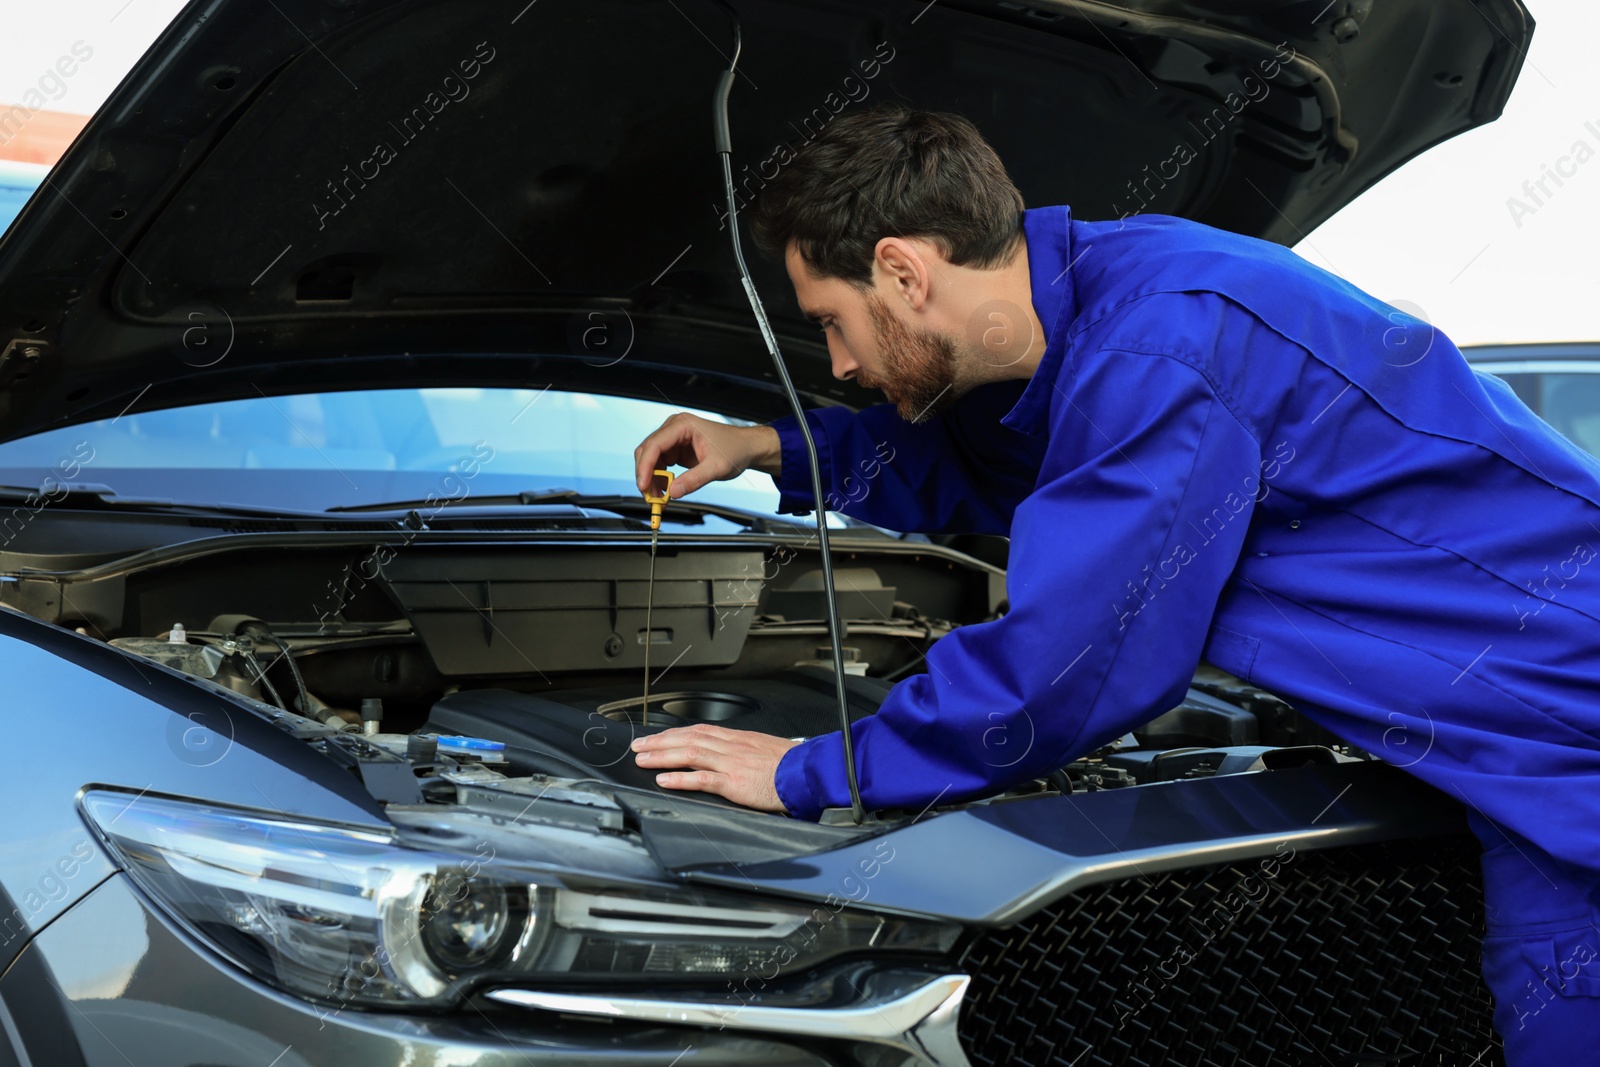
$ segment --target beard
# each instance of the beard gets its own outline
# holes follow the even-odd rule
[[[957,352],[951,340],[930,330],[911,330],[895,316],[885,301],[873,293],[867,293],[866,303],[873,324],[875,340],[887,378],[881,381],[862,374],[857,376],[858,385],[881,390],[902,419],[910,423],[924,422],[948,408],[957,398],[955,375]]]

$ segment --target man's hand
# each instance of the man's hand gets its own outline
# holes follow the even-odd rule
[[[746,807],[773,812],[786,812],[775,788],[774,775],[784,753],[799,741],[707,724],[695,724],[635,738],[631,744],[638,766],[646,768],[693,768],[689,770],[667,771],[656,775],[657,784],[665,788],[711,792]]]
[[[751,468],[776,476],[782,463],[777,432],[768,426],[740,427],[712,421],[684,412],[676,412],[635,449],[636,482],[642,494],[652,490],[654,469],[678,465],[690,468],[675,478],[671,491],[673,497],[684,497],[712,481],[733,479]]]

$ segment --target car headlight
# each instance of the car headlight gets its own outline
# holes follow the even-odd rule
[[[380,1007],[442,1006],[458,1001],[466,987],[482,982],[604,978],[616,981],[772,978],[847,952],[876,947],[911,952],[948,950],[957,930],[951,925],[681,887],[617,887],[571,872],[532,871],[500,861],[400,845],[386,834],[187,801],[94,790],[81,798],[85,814],[129,875],[155,903],[203,942],[259,979],[307,998]]]

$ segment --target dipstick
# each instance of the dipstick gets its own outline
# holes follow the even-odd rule
[[[650,672],[650,648],[653,641],[652,616],[653,610],[653,591],[657,544],[663,506],[668,501],[674,476],[669,470],[656,469],[652,474],[656,477],[664,477],[667,485],[658,496],[648,491],[644,495],[651,506],[651,534],[649,576],[647,587],[647,611],[644,638],[644,675],[641,725],[648,727]]]

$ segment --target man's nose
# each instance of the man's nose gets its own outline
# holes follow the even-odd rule
[[[841,341],[831,335],[828,339],[828,346],[832,372],[835,378],[842,380],[851,380],[855,378],[860,368],[859,364],[850,354],[848,350]]]

